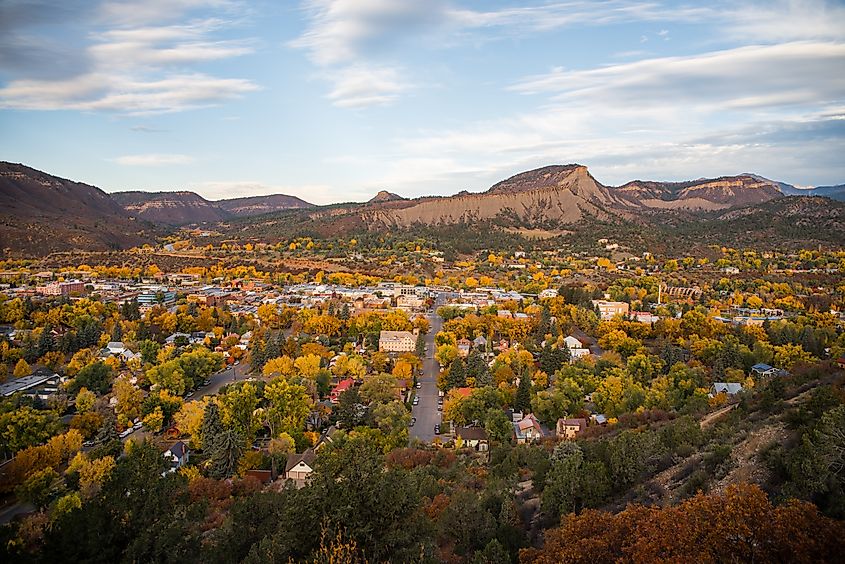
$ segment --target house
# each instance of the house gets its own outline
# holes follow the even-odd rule
[[[644,311],[631,311],[628,316],[632,320],[640,323],[649,324],[657,322],[659,319],[659,317],[650,312]]]
[[[186,444],[182,441],[178,441],[163,453],[163,457],[168,461],[168,468],[164,473],[174,472],[188,463],[189,459],[189,450]]]
[[[518,444],[523,444],[535,441],[543,438],[545,434],[537,418],[532,414],[528,414],[518,422],[513,423],[515,436]]]
[[[570,440],[576,438],[587,426],[587,420],[583,418],[559,418],[556,424],[556,433],[557,437]]]
[[[558,296],[558,289],[549,288],[542,290],[539,294],[539,299],[554,298]]]
[[[604,426],[608,424],[608,420],[605,414],[591,414],[591,421],[597,425]]]
[[[587,345],[578,338],[572,335],[569,335],[563,340],[569,350],[570,354],[570,362],[574,362],[579,358],[589,355],[590,351]]]
[[[354,386],[355,381],[351,378],[347,378],[339,382],[331,391],[330,395],[330,399],[331,403],[336,404],[340,401],[340,395],[344,392],[350,389]]]
[[[728,396],[733,396],[743,391],[743,386],[739,383],[714,383],[711,389],[711,395],[714,396],[717,394],[722,393],[726,394]]]
[[[459,339],[456,344],[457,344],[458,354],[461,357],[468,357],[472,343],[472,342],[467,339]]]
[[[381,331],[379,339],[379,351],[386,352],[412,352],[415,350],[416,338],[414,334],[408,331]]]
[[[169,345],[175,345],[178,341],[187,343],[190,339],[190,334],[181,332],[177,332],[170,335],[165,339],[165,343]]]
[[[285,478],[293,482],[297,488],[303,487],[307,482],[314,469],[314,465],[316,458],[316,454],[314,450],[309,448],[304,452],[300,454],[292,454],[288,455],[285,470]]]
[[[779,370],[765,363],[759,363],[752,366],[751,371],[751,376],[764,377],[768,377],[776,375]]]
[[[106,350],[112,355],[120,355],[126,351],[126,347],[125,347],[123,342],[117,341],[119,342],[109,342],[106,347]]]
[[[488,343],[487,339],[483,336],[478,336],[473,340],[473,344],[475,348],[482,350],[486,350],[487,344]]]
[[[456,438],[461,439],[466,447],[472,448],[478,452],[486,452],[489,448],[489,440],[487,432],[484,428],[475,426],[470,426],[466,427],[458,427],[455,432]]]
[[[600,314],[601,320],[610,320],[619,315],[626,315],[629,311],[629,304],[625,302],[621,302],[601,300],[592,300],[593,306],[597,308]]]
[[[37,398],[44,400],[58,392],[59,385],[63,380],[59,375],[45,368],[36,368],[31,375],[13,379],[0,385],[0,396],[5,397],[9,397],[19,392],[28,397]]]

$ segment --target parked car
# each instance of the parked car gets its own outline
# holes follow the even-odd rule
[[[203,386],[208,386],[211,382],[210,380],[206,380],[203,382]]]
[[[415,405],[415,406],[419,404],[419,397],[417,396],[415,396],[412,403]]]
[[[135,428],[131,427],[118,434],[121,439],[126,437],[134,432]]]
[[[421,389],[421,382],[417,382],[416,384],[416,388],[419,389]]]
[[[143,422],[139,421],[140,422],[136,422],[132,427],[132,429],[137,430],[141,429],[143,425]]]
[[[416,418],[414,417],[412,417],[409,424],[409,427],[413,427],[414,426],[416,422]]]
[[[441,403],[439,403],[437,407],[438,412],[443,410],[443,404]]]
[[[435,435],[439,435],[440,433],[440,426],[439,424],[435,424],[434,429],[434,433]]]

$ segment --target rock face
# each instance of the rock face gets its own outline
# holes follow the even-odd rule
[[[34,254],[45,254],[49,252],[79,249],[88,250],[104,250],[125,248],[152,241],[152,226],[143,222],[133,221],[121,206],[99,188],[53,176],[19,164],[0,162],[0,256],[4,250]]]
[[[229,217],[227,213],[219,208],[215,203],[211,202],[192,192],[187,191],[165,192],[157,192],[153,193],[136,191],[112,193],[112,197],[132,216],[148,220],[157,223],[172,225],[221,221]]]
[[[381,202],[398,201],[406,199],[394,193],[385,190],[381,190],[371,199],[370,199],[368,203],[376,203]]]
[[[784,195],[774,182],[750,175],[740,175],[675,183],[647,181],[633,181],[613,189],[627,201],[627,205],[634,208],[645,208],[671,210],[719,210],[731,207],[762,203]]]
[[[281,194],[210,201],[193,192],[187,191],[161,192],[128,191],[112,193],[112,197],[132,216],[142,218],[153,222],[176,226],[197,223],[210,223],[228,220],[234,217],[246,217],[290,209],[303,209],[315,206],[296,197]]]
[[[426,198],[410,201],[409,205],[399,208],[369,208],[362,211],[362,218],[370,224],[405,227],[418,223],[430,225],[492,220],[511,223],[541,224],[546,222],[569,224],[579,221],[585,212],[600,217],[608,217],[607,207],[622,202],[610,190],[596,182],[584,166],[576,165],[546,167],[519,174],[495,185],[486,192],[474,194],[463,192],[451,197],[437,198]]]

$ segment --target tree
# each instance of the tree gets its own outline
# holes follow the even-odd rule
[[[32,373],[30,366],[25,359],[21,358],[17,363],[14,368],[13,375],[15,378],[19,378],[27,376]]]
[[[0,414],[0,436],[5,450],[15,453],[28,447],[41,444],[60,432],[62,427],[60,421],[54,412],[38,410],[28,406],[23,406],[15,410]]]
[[[220,405],[223,424],[225,428],[235,430],[240,438],[251,443],[261,423],[254,415],[259,402],[257,387],[251,382],[246,382],[241,384],[230,386],[225,393],[217,397]]]
[[[514,403],[514,410],[523,412],[527,412],[531,407],[531,382],[530,378],[526,373],[520,377],[520,381],[518,386]]]
[[[308,354],[297,358],[294,362],[295,368],[303,377],[314,378],[320,369],[321,359],[317,354]]]
[[[218,404],[213,400],[208,402],[205,406],[200,436],[200,441],[203,451],[210,452],[213,448],[214,442],[223,432],[223,425]]]
[[[96,400],[96,395],[83,386],[77,394],[75,401],[77,412],[81,414],[88,412],[93,406]]]
[[[15,493],[19,500],[31,503],[38,508],[44,508],[53,500],[61,496],[67,491],[63,480],[53,468],[46,468],[35,472],[31,475],[19,486],[15,489]]]
[[[281,376],[285,378],[291,377],[294,373],[294,361],[286,355],[268,360],[263,368],[263,374],[266,376]]]
[[[285,379],[278,379],[265,387],[264,396],[268,401],[269,405],[266,411],[266,418],[270,431],[270,436],[275,437],[285,434],[290,435],[302,431],[305,421],[313,406],[313,400],[305,387],[299,384],[289,384]]]
[[[447,389],[452,389],[466,386],[466,376],[467,378],[466,366],[464,362],[461,358],[457,358],[450,363],[447,379]]]
[[[242,437],[236,429],[226,429],[214,440],[212,448],[210,452],[210,464],[208,473],[210,478],[221,479],[230,477],[235,473],[244,450],[244,442]]]
[[[83,387],[96,392],[101,395],[105,394],[109,391],[111,383],[110,380],[111,370],[104,362],[96,362],[83,367],[70,384],[69,390],[74,393]]]
[[[369,377],[361,387],[360,396],[368,404],[373,405],[383,403],[389,403],[397,398],[397,381],[395,377],[389,374],[383,373]]]
[[[174,417],[174,422],[180,433],[190,435],[189,443],[192,448],[197,449],[202,448],[202,430],[206,408],[209,401],[206,397],[201,400],[185,402],[181,407]]]
[[[485,428],[491,440],[501,443],[509,442],[513,435],[513,426],[511,421],[502,409],[491,408],[488,412],[485,422]]]
[[[393,436],[399,436],[404,434],[405,439],[407,442],[407,432],[411,417],[404,404],[399,401],[392,401],[392,402],[380,404],[375,406],[372,411],[374,420],[379,429],[385,434]]]
[[[338,422],[341,423],[344,429],[352,429],[360,423],[363,412],[363,407],[361,403],[361,397],[357,388],[353,386],[340,394],[337,412]]]

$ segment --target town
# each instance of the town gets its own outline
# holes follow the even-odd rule
[[[141,446],[158,453],[162,474],[185,476],[188,486],[221,482],[246,491],[311,490],[322,461],[339,446],[362,441],[393,465],[411,469],[421,462],[500,472],[511,463],[521,468],[517,482],[496,494],[522,512],[526,534],[505,552],[533,543],[531,525],[580,508],[604,506],[635,483],[651,484],[633,499],[643,503],[683,499],[764,462],[739,458],[757,413],[788,413],[804,401],[819,402],[842,380],[845,367],[845,286],[812,282],[841,275],[842,253],[768,254],[720,249],[718,260],[655,260],[651,255],[615,263],[605,258],[608,242],[601,239],[599,255],[561,256],[518,250],[509,257],[482,250],[475,259],[437,263],[440,269],[429,280],[397,275],[394,280],[342,271],[295,274],[221,267],[164,272],[153,264],[143,268],[85,266],[46,271],[38,264],[7,260],[0,272],[0,362],[3,367],[2,402],[3,488],[12,501],[1,514],[5,522],[23,513],[29,519],[71,511],[99,495],[120,461]],[[485,549],[494,538],[456,539],[455,551]],[[786,473],[778,487],[806,487],[807,476]],[[667,486],[654,485],[667,472],[686,476]],[[762,421],[774,444],[786,431]],[[804,454],[784,450],[780,465]],[[598,443],[606,453],[583,448]],[[430,504],[446,493],[433,493]]]

